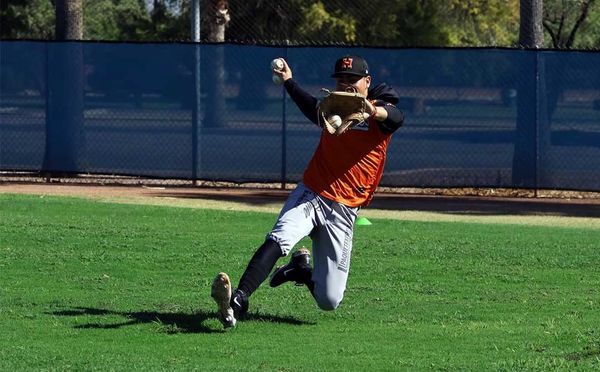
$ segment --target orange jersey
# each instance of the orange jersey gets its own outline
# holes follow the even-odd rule
[[[385,163],[387,148],[392,135],[384,133],[374,119],[369,119],[368,122],[362,123],[338,136],[329,134],[325,131],[322,132],[319,144],[303,176],[303,183],[314,192],[322,196],[350,207],[356,207],[367,204],[371,199],[381,179]]]

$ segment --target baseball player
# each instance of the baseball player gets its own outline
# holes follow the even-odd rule
[[[333,75],[336,91],[354,91],[367,97],[365,111],[368,118],[337,136],[322,130],[319,144],[305,171],[302,181],[288,197],[273,228],[267,235],[265,241],[254,254],[234,291],[227,273],[219,273],[213,282],[211,294],[218,306],[218,316],[225,328],[232,327],[248,310],[250,296],[266,279],[280,257],[287,256],[295,245],[304,237],[309,236],[312,241],[313,267],[310,251],[304,248],[294,251],[288,264],[276,269],[271,275],[270,286],[275,287],[287,282],[305,285],[314,297],[319,308],[332,311],[338,307],[344,296],[350,265],[352,249],[353,227],[359,208],[370,202],[382,176],[387,148],[393,133],[403,124],[404,114],[394,105],[400,100],[395,90],[385,84],[371,88],[372,81],[366,60],[359,56],[344,56],[336,61]],[[323,127],[323,120],[319,115],[319,100],[302,89],[292,76],[292,70],[284,60],[283,68],[273,68],[273,73],[282,78],[286,91],[305,116],[315,124]]]

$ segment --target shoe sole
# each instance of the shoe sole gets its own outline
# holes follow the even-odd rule
[[[211,289],[211,295],[218,307],[218,317],[225,328],[235,327],[236,323],[236,320],[233,313],[233,310],[230,305],[231,295],[232,295],[231,282],[227,274],[221,271],[214,279]]]

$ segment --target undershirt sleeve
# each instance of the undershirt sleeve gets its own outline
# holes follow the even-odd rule
[[[287,92],[303,114],[313,123],[318,124],[318,116],[317,112],[318,100],[313,96],[301,88],[297,82],[292,79],[285,80],[284,86]]]
[[[378,123],[381,130],[385,133],[390,134],[394,132],[403,125],[404,119],[404,113],[394,105],[381,101],[377,101],[374,105],[382,107],[387,111],[387,118],[383,121]]]

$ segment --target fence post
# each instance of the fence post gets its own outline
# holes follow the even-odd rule
[[[44,42],[45,52],[44,74],[45,92],[45,115],[44,122],[45,126],[49,126],[50,110],[49,106],[50,104],[50,98],[49,75],[49,59],[50,61],[48,42]],[[51,182],[51,174],[47,172],[41,172],[44,176],[47,183]],[[43,171],[43,167],[39,170]]]
[[[535,150],[534,154],[535,158],[534,167],[534,197],[538,198],[539,178],[540,147],[540,131],[541,95],[540,86],[541,82],[540,55],[540,51],[536,49],[535,53],[536,57],[535,72],[536,83],[535,88],[536,107],[535,118]]]
[[[537,112],[536,117],[536,162],[535,197],[538,197],[538,190],[548,184],[549,178],[549,173],[544,166],[544,162],[547,161],[549,152],[551,147],[551,119],[548,110],[549,101],[548,97],[549,93],[547,83],[547,71],[546,54],[542,51],[537,51],[537,67],[536,75],[538,79],[536,89],[537,94],[536,101]]]
[[[281,159],[282,163],[281,168],[281,189],[285,190],[286,186],[287,174],[287,116],[286,95],[286,91],[282,84],[281,92],[282,94],[282,155]],[[286,45],[284,51],[284,58],[288,61],[289,40],[286,39]]]
[[[518,77],[517,94],[517,110],[516,125],[514,135],[514,144],[512,170],[512,186],[516,188],[535,189],[536,185],[536,170],[537,142],[536,138],[537,134],[537,105],[538,101],[537,82],[537,50],[522,50],[517,65],[516,72]]]
[[[193,186],[197,185],[198,178],[201,176],[199,170],[201,162],[201,158],[200,153],[201,149],[198,142],[201,137],[200,129],[201,127],[201,108],[200,57],[200,0],[192,0],[193,5],[192,18],[191,37],[194,44],[193,70],[194,82],[194,99],[192,107],[192,184]]]
[[[538,88],[538,49],[542,47],[543,39],[543,27],[542,23],[543,9],[543,0],[521,0],[520,7],[519,45],[523,52],[525,61],[518,65],[519,78],[517,102],[517,118],[515,134],[512,175],[512,181],[513,187],[533,188],[537,190],[537,155],[538,132],[537,128],[538,100],[539,93]],[[531,70],[521,64],[528,61],[526,57],[530,49],[535,54],[532,62],[534,65]],[[532,78],[529,74],[533,74],[533,80],[530,85],[523,77]],[[531,107],[534,101],[535,107]],[[533,175],[528,174],[533,171]]]

